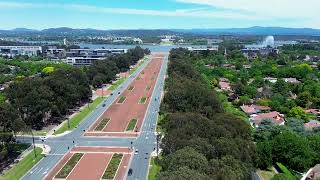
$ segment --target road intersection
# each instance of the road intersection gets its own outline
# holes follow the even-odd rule
[[[133,137],[93,137],[83,136],[89,128],[121,95],[130,85],[143,70],[147,66],[150,61],[145,62],[132,74],[128,78],[123,84],[114,91],[113,95],[110,96],[102,103],[88,116],[84,119],[82,123],[70,133],[57,137],[50,137],[43,142],[51,148],[50,153],[31,169],[22,179],[27,180],[44,179],[47,175],[63,157],[67,153],[74,147],[79,147],[83,146],[88,147],[123,147],[132,148],[138,151],[133,157],[129,165],[133,173],[129,176],[125,176],[124,179],[141,180],[147,179],[150,157],[151,153],[155,150],[156,144],[156,135],[155,133],[156,125],[160,104],[161,95],[164,87],[164,82],[166,74],[168,61],[168,56],[165,55],[153,92],[150,98],[150,102],[147,109],[139,136],[137,138]],[[18,140],[22,142],[32,142],[32,137],[19,137]],[[40,144],[42,141],[36,137],[36,143]],[[158,55],[153,55],[154,57]]]

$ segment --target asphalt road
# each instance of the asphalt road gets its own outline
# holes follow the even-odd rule
[[[101,137],[84,137],[83,134],[96,120],[106,109],[110,107],[115,100],[120,96],[117,92],[121,93],[127,89],[134,79],[145,67],[150,61],[145,62],[118,88],[114,92],[112,96],[110,96],[102,103],[84,120],[80,123],[78,127],[68,134],[64,135],[65,136],[50,138],[46,139],[44,143],[51,147],[50,153],[45,157],[25,175],[22,179],[27,180],[37,180],[43,179],[46,175],[73,146],[110,146],[133,147],[135,150],[138,149],[138,153],[134,155],[130,165],[130,167],[133,171],[131,176],[126,177],[126,179],[142,180],[147,179],[148,170],[150,155],[156,146],[156,137],[155,132],[158,113],[160,105],[160,98],[164,85],[164,81],[167,69],[168,57],[166,56],[163,63],[152,95],[151,100],[146,113],[143,126],[139,138],[123,138]],[[32,138],[30,137],[19,137],[17,141],[32,143]],[[36,143],[42,143],[40,139],[36,137]],[[102,105],[103,103],[107,105],[104,108]]]

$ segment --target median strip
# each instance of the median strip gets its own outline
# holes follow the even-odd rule
[[[131,119],[127,126],[126,131],[133,131],[136,126],[137,120],[138,119]]]
[[[55,177],[56,178],[60,178],[65,179],[70,173],[79,161],[83,155],[83,153],[75,153],[70,159],[63,167]]]
[[[103,130],[110,120],[110,118],[103,118],[102,120],[94,130],[97,131],[102,131]]]
[[[107,168],[104,173],[102,179],[114,179],[115,176],[118,168],[122,159],[123,155],[124,154],[114,154],[112,157],[112,158],[109,163]]]

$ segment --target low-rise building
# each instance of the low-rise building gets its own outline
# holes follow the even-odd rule
[[[218,83],[219,88],[223,91],[229,92],[232,91],[232,90],[229,80],[225,78],[220,78],[219,81],[219,85]]]
[[[198,53],[208,51],[218,51],[219,46],[217,45],[212,45],[214,46],[200,47],[188,47],[187,49],[190,51],[196,52]]]
[[[0,55],[3,56],[12,57],[10,58],[20,55],[25,55],[30,57],[32,56],[36,56],[41,54],[42,52],[42,47],[40,46],[0,46]]]
[[[244,106],[240,106],[240,107],[245,113],[249,115],[259,113],[263,111],[267,111],[272,109],[271,108],[267,106],[251,105],[242,105]]]
[[[320,177],[320,164],[317,164],[317,165],[313,167],[313,168],[308,171],[310,173],[308,173],[306,178],[304,179],[311,180],[318,180]]]
[[[104,58],[103,58],[99,57],[101,58],[89,57],[67,57],[66,62],[68,64],[76,66],[81,66],[90,65],[94,62],[96,61],[106,59]]]
[[[254,127],[259,127],[261,124],[263,120],[267,120],[268,119],[272,120],[273,123],[279,125],[284,125],[285,123],[284,119],[284,115],[279,113],[280,112],[274,111],[273,112],[257,114],[251,115],[250,120],[251,125]]]
[[[305,129],[308,130],[313,130],[315,128],[320,128],[320,122],[316,120],[313,120],[309,121],[310,122],[304,124]]]

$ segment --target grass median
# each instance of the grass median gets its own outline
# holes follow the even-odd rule
[[[0,179],[3,180],[18,180],[25,174],[36,164],[45,156],[40,153],[42,153],[42,149],[38,147],[35,150],[37,156],[35,157],[34,151],[32,150],[28,155],[15,165],[8,171],[2,176],[0,176]]]
[[[112,158],[109,163],[107,168],[104,173],[102,179],[114,179],[115,176],[118,168],[122,159],[123,155],[124,154],[114,154],[112,157]]]
[[[106,98],[104,97],[97,97],[93,102],[89,104],[89,108],[88,106],[83,109],[82,110],[82,111],[77,114],[72,118],[68,121],[70,121],[70,129],[68,128],[68,124],[67,122],[54,133],[54,135],[60,134],[65,132],[69,130],[71,130],[78,126],[83,119],[84,119]]]
[[[81,158],[84,155],[81,153],[75,153],[63,167],[55,177],[56,178],[58,178],[65,179],[69,174]]]

